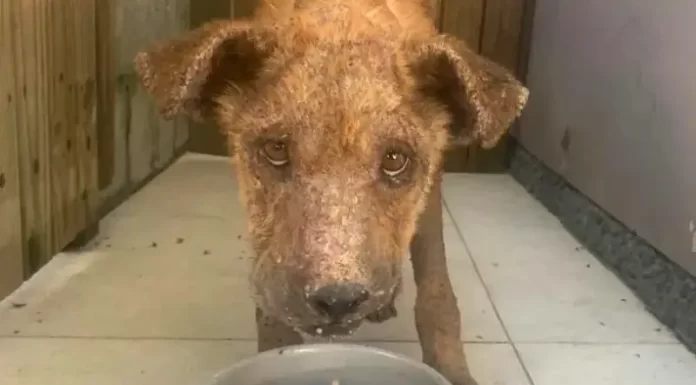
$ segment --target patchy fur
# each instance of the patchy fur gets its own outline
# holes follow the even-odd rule
[[[527,90],[502,67],[473,53],[464,43],[446,35],[438,35],[431,18],[430,0],[262,0],[253,19],[214,21],[176,40],[159,43],[137,56],[136,67],[146,88],[155,98],[163,116],[185,115],[214,120],[228,135],[243,204],[247,208],[250,237],[255,254],[251,279],[258,308],[259,350],[301,342],[300,332],[323,335],[349,333],[365,319],[378,323],[396,315],[394,300],[400,289],[402,260],[410,250],[417,286],[416,321],[425,361],[443,373],[456,385],[474,385],[465,362],[459,334],[459,312],[447,272],[442,235],[440,181],[442,154],[449,143],[477,143],[486,148],[494,146],[526,104]]]

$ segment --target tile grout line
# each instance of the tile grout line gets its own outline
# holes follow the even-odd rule
[[[0,334],[0,340],[36,340],[40,339],[69,340],[103,340],[126,341],[198,341],[202,342],[206,341],[215,342],[255,342],[257,338],[231,337],[183,337],[151,336],[130,336],[132,337],[104,336],[56,335],[28,335]],[[683,346],[678,342],[662,342],[658,341],[626,342],[619,341],[613,342],[583,341],[518,341],[517,344],[524,345],[563,345],[586,346]],[[394,339],[390,340],[370,339],[358,339],[356,340],[345,340],[345,342],[370,343],[394,343],[398,344],[411,343],[418,343],[418,340],[402,340]],[[462,343],[468,345],[511,345],[511,341],[487,340],[463,340]]]
[[[508,330],[504,323],[497,307],[493,300],[492,296],[488,287],[483,278],[479,268],[467,243],[461,231],[460,227],[452,213],[447,202],[443,195],[442,200],[443,204],[450,218],[459,238],[463,244],[475,271],[481,283],[495,315],[498,320],[509,343],[530,385],[536,385],[515,343],[512,339]]]
[[[127,337],[105,336],[82,336],[60,335],[0,335],[0,340],[81,340],[104,341],[141,341],[180,342],[256,342],[257,338],[231,337],[183,337],[139,336]],[[386,340],[366,339],[346,340],[342,341],[337,339],[336,342],[366,343],[409,344],[418,344],[419,340]],[[463,341],[463,343],[470,345],[508,345],[510,342],[502,341],[489,341],[474,340],[470,341]]]

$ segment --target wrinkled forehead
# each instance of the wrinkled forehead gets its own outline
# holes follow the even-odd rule
[[[300,56],[288,62],[280,74],[278,80],[265,91],[261,111],[273,110],[272,118],[276,121],[268,123],[267,133],[271,136],[291,136],[307,157],[313,152],[326,153],[341,149],[346,152],[357,152],[364,156],[375,147],[383,146],[385,141],[417,142],[418,138],[414,137],[416,123],[405,105],[404,91],[399,78],[396,53],[390,45],[374,40],[357,41],[322,41],[312,45]]]

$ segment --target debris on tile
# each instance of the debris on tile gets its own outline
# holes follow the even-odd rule
[[[601,321],[600,320],[599,325],[604,326],[605,326],[607,325],[603,322]]]
[[[20,333],[20,330],[14,330],[13,333],[14,334],[16,335]]]
[[[12,308],[19,309],[25,307],[27,304],[23,302],[12,302],[11,304]]]
[[[179,238],[176,239],[176,243],[178,244],[182,244],[184,242],[184,238],[179,237]]]
[[[592,265],[588,264],[587,263],[586,268],[590,268],[591,266]]]
[[[152,248],[157,248],[158,245],[157,242],[152,242],[150,246]]]
[[[208,250],[204,250],[203,253],[203,255],[209,255],[212,253]]]

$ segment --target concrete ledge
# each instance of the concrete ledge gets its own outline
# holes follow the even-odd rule
[[[568,231],[603,263],[618,275],[621,280],[645,303],[647,309],[663,323],[674,331],[676,335],[691,351],[696,353],[696,278],[691,275],[573,187],[562,177],[547,167],[520,145],[516,145],[512,152],[509,173],[551,212],[559,218]]]

